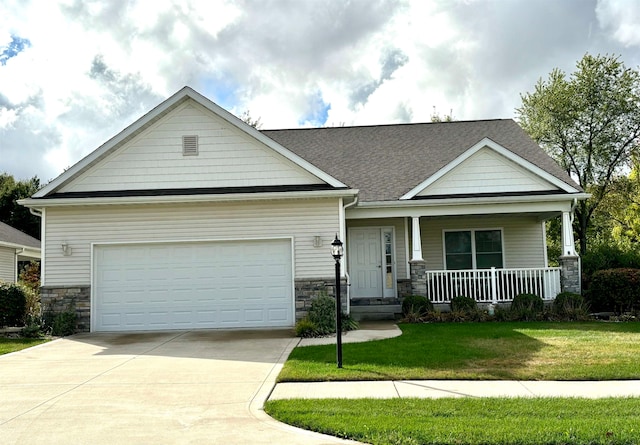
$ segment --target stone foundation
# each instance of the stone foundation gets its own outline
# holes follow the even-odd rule
[[[580,265],[579,257],[575,256],[562,256],[559,258],[561,269],[561,287],[562,291],[566,292],[581,293],[581,288]]]
[[[410,267],[411,285],[411,295],[417,295],[426,296],[427,291],[426,274],[426,261],[413,261],[413,260],[409,262]]]
[[[90,286],[45,286],[41,288],[41,300],[43,312],[49,312],[56,314],[68,311],[75,311],[77,317],[76,332],[90,332]]]
[[[295,279],[295,321],[299,321],[307,315],[313,299],[324,294],[334,298],[335,282],[335,277],[323,278],[299,279]],[[346,278],[341,279],[341,301],[344,313],[347,309],[347,287]]]

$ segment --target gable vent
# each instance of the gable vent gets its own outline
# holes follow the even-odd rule
[[[184,156],[193,155],[198,155],[198,135],[186,135],[182,137],[182,147]]]

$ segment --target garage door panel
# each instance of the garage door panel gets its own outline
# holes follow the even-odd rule
[[[94,329],[100,331],[240,327],[292,326],[293,322],[291,247],[290,240],[259,240],[247,241],[171,244],[95,246],[95,290],[93,306]]]

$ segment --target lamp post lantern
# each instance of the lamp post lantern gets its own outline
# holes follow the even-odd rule
[[[338,238],[337,233],[334,240],[331,244],[331,253],[335,261],[335,272],[336,280],[335,287],[336,309],[336,325],[337,367],[342,369],[342,318],[341,295],[340,261],[344,253],[343,244]]]

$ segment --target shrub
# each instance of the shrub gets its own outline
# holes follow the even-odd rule
[[[22,326],[24,321],[26,310],[26,299],[25,290],[20,286],[16,284],[0,284],[0,327],[9,326]]]
[[[306,316],[305,318],[297,322],[295,328],[295,334],[297,337],[308,338],[317,336],[317,326],[311,321]]]
[[[575,320],[584,318],[587,316],[588,312],[587,306],[583,298],[580,294],[569,292],[561,292],[556,297],[552,305],[553,312],[564,319],[571,319]]]
[[[511,309],[510,311],[513,318],[517,320],[529,321],[537,319],[541,315],[544,310],[544,302],[539,296],[527,293],[523,293],[515,296],[511,304]]]
[[[76,329],[77,315],[75,311],[70,310],[53,315],[52,331],[52,335],[57,336],[66,336],[74,334]]]
[[[586,295],[589,303],[592,310],[599,311],[613,311],[619,313],[632,311],[635,309],[640,309],[640,269],[619,268],[596,271],[592,276],[589,289]]]
[[[313,300],[307,317],[297,322],[295,328],[296,336],[303,337],[316,337],[325,336],[336,332],[336,324],[335,299],[324,294],[319,296]],[[342,313],[342,332],[358,329],[358,322],[353,319],[349,314]]]
[[[402,313],[404,318],[408,318],[410,316],[417,316],[419,317],[424,315],[428,312],[433,310],[433,305],[430,300],[423,296],[417,295],[411,295],[404,297],[402,304]]]
[[[308,314],[308,318],[316,327],[316,333],[318,336],[327,335],[335,332],[336,310],[336,304],[335,299],[326,295],[320,295],[312,301]]]
[[[464,296],[457,296],[452,298],[451,303],[451,312],[461,312],[466,314],[470,314],[477,311],[477,302],[473,298]]]

